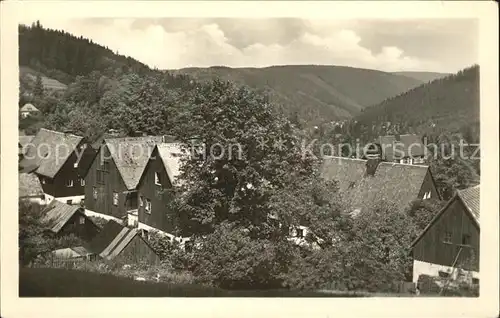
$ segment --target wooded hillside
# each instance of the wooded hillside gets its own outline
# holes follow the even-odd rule
[[[221,67],[199,68],[187,68],[176,71],[176,73],[186,74],[203,81],[219,78],[243,84],[268,94],[273,102],[280,105],[282,113],[292,118],[297,116],[308,125],[342,119],[347,119],[352,117],[368,106],[379,103],[388,98],[399,94],[419,85],[423,82],[410,77],[373,70],[339,66],[301,65],[287,65],[262,68],[237,68]]]

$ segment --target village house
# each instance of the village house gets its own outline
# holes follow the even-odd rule
[[[418,135],[410,134],[403,135],[399,135],[379,136],[378,145],[380,147],[381,155],[381,159],[387,162],[393,162],[407,164],[422,164],[426,162],[425,153],[425,147],[422,143],[421,139]]]
[[[25,105],[20,108],[20,114],[22,118],[26,118],[29,116],[31,116],[40,112],[35,106],[30,103],[26,103]]]
[[[149,136],[145,137],[136,137],[114,138],[104,139],[102,144],[90,167],[85,179],[85,206],[87,215],[94,215],[106,218],[120,221],[126,219],[129,214],[137,214],[138,205],[137,186],[146,166],[154,146],[158,143],[162,142],[162,136]]]
[[[60,236],[72,234],[86,241],[89,241],[95,237],[99,232],[99,227],[90,219],[85,215],[83,208],[77,206],[65,204],[54,199],[42,212],[43,214],[41,221],[46,228],[46,231],[56,236]]]
[[[86,249],[95,256],[96,259],[102,259],[127,264],[147,263],[153,265],[160,263],[159,257],[142,236],[140,229],[126,227],[113,220],[109,220],[98,235],[91,241]]]
[[[173,233],[176,221],[171,210],[169,211],[168,205],[172,198],[171,194],[168,190],[181,183],[178,177],[180,173],[181,162],[181,158],[184,154],[179,144],[175,143],[161,143],[156,145],[149,159],[146,167],[138,185],[138,193],[139,203],[137,224],[131,223],[141,228],[147,230],[159,230],[171,236]]]
[[[415,165],[387,162],[383,162],[379,159],[370,159],[366,160],[340,157],[327,157],[322,164],[321,176],[327,180],[337,180],[339,189],[354,214],[361,212],[365,208],[372,207],[375,203],[380,202],[391,205],[399,211],[405,210],[415,200],[421,199],[440,198],[431,172],[428,166],[422,165]]]
[[[24,171],[32,171],[38,176],[48,203],[55,199],[68,204],[79,204],[84,196],[85,176],[92,161],[95,155],[95,151],[88,147],[84,138],[73,134],[54,131],[42,128],[24,149],[24,155],[20,162],[20,169]]]
[[[472,280],[478,283],[479,279],[480,215],[480,185],[462,190],[458,190],[445,206],[431,221],[411,245],[414,260],[413,265],[413,281],[417,282],[420,275],[458,279],[461,273],[455,269],[459,267],[472,275]]]
[[[45,195],[42,188],[41,184],[38,178],[35,174],[31,173],[19,173],[19,200],[24,200],[41,205],[45,205]]]

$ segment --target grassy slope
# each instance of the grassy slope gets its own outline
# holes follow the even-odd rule
[[[63,90],[64,90],[68,87],[64,84],[54,79],[48,77],[43,74],[40,73],[40,74],[42,78],[42,83],[45,89],[52,91]],[[36,80],[36,75],[40,72],[37,72],[29,67],[25,66],[20,66],[20,76],[25,76],[31,81],[33,85],[33,87]]]
[[[435,124],[439,130],[454,131],[466,126],[476,125],[479,121],[479,67],[472,67],[460,72],[418,87],[394,98],[389,99],[379,104],[369,108],[356,118],[358,121],[369,124],[376,124],[385,121],[397,122],[404,121],[412,122],[414,129],[418,132],[426,131],[431,124]]]
[[[447,76],[451,74],[446,73],[428,72],[413,72],[409,71],[411,72],[395,72],[392,74],[400,75],[416,79],[424,83],[430,82],[436,79],[442,78]]]
[[[283,112],[288,116],[298,111],[301,117],[310,122],[326,121],[350,118],[358,113],[367,106],[379,103],[388,98],[397,95],[421,84],[421,81],[407,77],[379,71],[337,66],[296,65],[298,66],[275,66],[264,68],[234,68],[222,67],[200,68],[188,68],[179,70],[175,72],[189,74],[201,80],[211,79],[216,77],[234,81],[258,89],[267,91],[275,102],[283,105]]]
[[[163,283],[143,282],[105,274],[100,274],[89,272],[48,268],[20,268],[19,297],[362,297],[368,295],[359,293],[333,293],[305,292],[281,290],[259,291],[230,291],[195,285],[175,285]]]

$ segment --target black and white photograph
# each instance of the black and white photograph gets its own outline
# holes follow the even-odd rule
[[[498,254],[498,192],[489,192],[486,210],[484,192],[498,188],[498,154],[480,150],[485,137],[498,138],[498,126],[484,134],[483,111],[498,115],[498,102],[484,106],[483,72],[492,70],[481,60],[482,25],[478,17],[374,17],[254,16],[143,16],[56,16],[57,10],[51,14],[19,15],[17,23],[17,73],[8,78],[17,85],[18,110],[9,133],[3,130],[2,147],[18,138],[17,177],[2,157],[2,201],[15,199],[12,177],[18,179],[18,210],[2,211],[17,216],[9,225],[17,234],[17,264],[14,268],[20,299],[41,298],[149,297],[314,298],[396,298],[417,299],[441,298],[480,299],[483,282],[496,278],[484,273],[485,259],[498,268],[498,261],[483,257]],[[497,232],[487,234],[492,245],[486,250],[485,234],[480,234],[485,218]],[[8,183],[3,175],[7,170],[13,174]],[[7,223],[2,217],[2,232]]]

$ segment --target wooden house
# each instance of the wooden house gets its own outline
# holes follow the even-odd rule
[[[60,202],[57,200],[53,200],[43,211],[42,222],[46,228],[47,232],[54,234],[52,235],[60,236],[69,234],[73,234],[84,240],[89,241],[94,238],[99,231],[99,227],[90,219],[85,215],[83,208],[74,205],[70,205]]]
[[[392,205],[399,211],[403,211],[408,208],[413,201],[420,199],[440,198],[438,191],[429,167],[424,165],[415,165],[383,162],[378,159],[370,159],[366,160],[338,157],[329,157],[325,159],[321,168],[321,175],[328,180],[336,180],[338,183],[339,190],[344,196],[351,209],[354,214],[358,213],[363,209],[368,208],[379,202],[384,202]]]
[[[20,114],[21,118],[25,118],[29,116],[31,116],[40,112],[35,106],[30,103],[26,103],[25,105],[20,108]]]
[[[430,222],[422,232],[414,241],[411,246],[414,260],[413,267],[413,281],[417,283],[419,275],[424,275],[446,277],[451,276],[456,279],[460,272],[456,270],[457,266],[470,273],[474,279],[479,280],[480,214],[480,185],[466,189],[457,191],[444,207]]]
[[[152,248],[141,235],[141,229],[126,227],[112,220],[110,220],[103,228],[99,234],[89,243],[87,249],[99,259],[118,262],[126,264],[134,264],[144,262],[152,265],[160,263],[159,257]]]
[[[172,200],[172,195],[168,190],[181,183],[178,178],[182,161],[181,157],[185,155],[179,144],[173,143],[162,143],[156,145],[149,159],[138,186],[138,195],[139,201],[137,227],[149,230],[154,229],[173,235],[173,231],[176,221],[168,207],[168,203]]]
[[[151,136],[147,137],[136,137],[114,138],[104,139],[102,144],[92,163],[85,179],[85,207],[88,213],[93,213],[111,217],[120,220],[124,219],[130,214],[137,214],[138,205],[137,186],[142,175],[154,146],[162,141],[162,136],[155,137]]]
[[[42,187],[40,182],[38,178],[35,174],[31,173],[19,173],[18,178],[19,176],[19,200],[26,200],[41,205],[45,205],[45,195]]]
[[[381,153],[381,159],[388,162],[391,162],[407,164],[421,164],[425,163],[426,159],[425,145],[423,145],[421,139],[418,135],[410,134],[398,135],[380,136],[377,144],[379,145]]]
[[[85,176],[92,161],[95,155],[95,151],[88,147],[84,138],[73,134],[53,131],[42,128],[26,146],[24,151],[24,155],[20,163],[20,167],[34,172],[38,176],[46,197],[48,203],[55,198],[60,201],[70,204],[79,204],[84,195]]]

